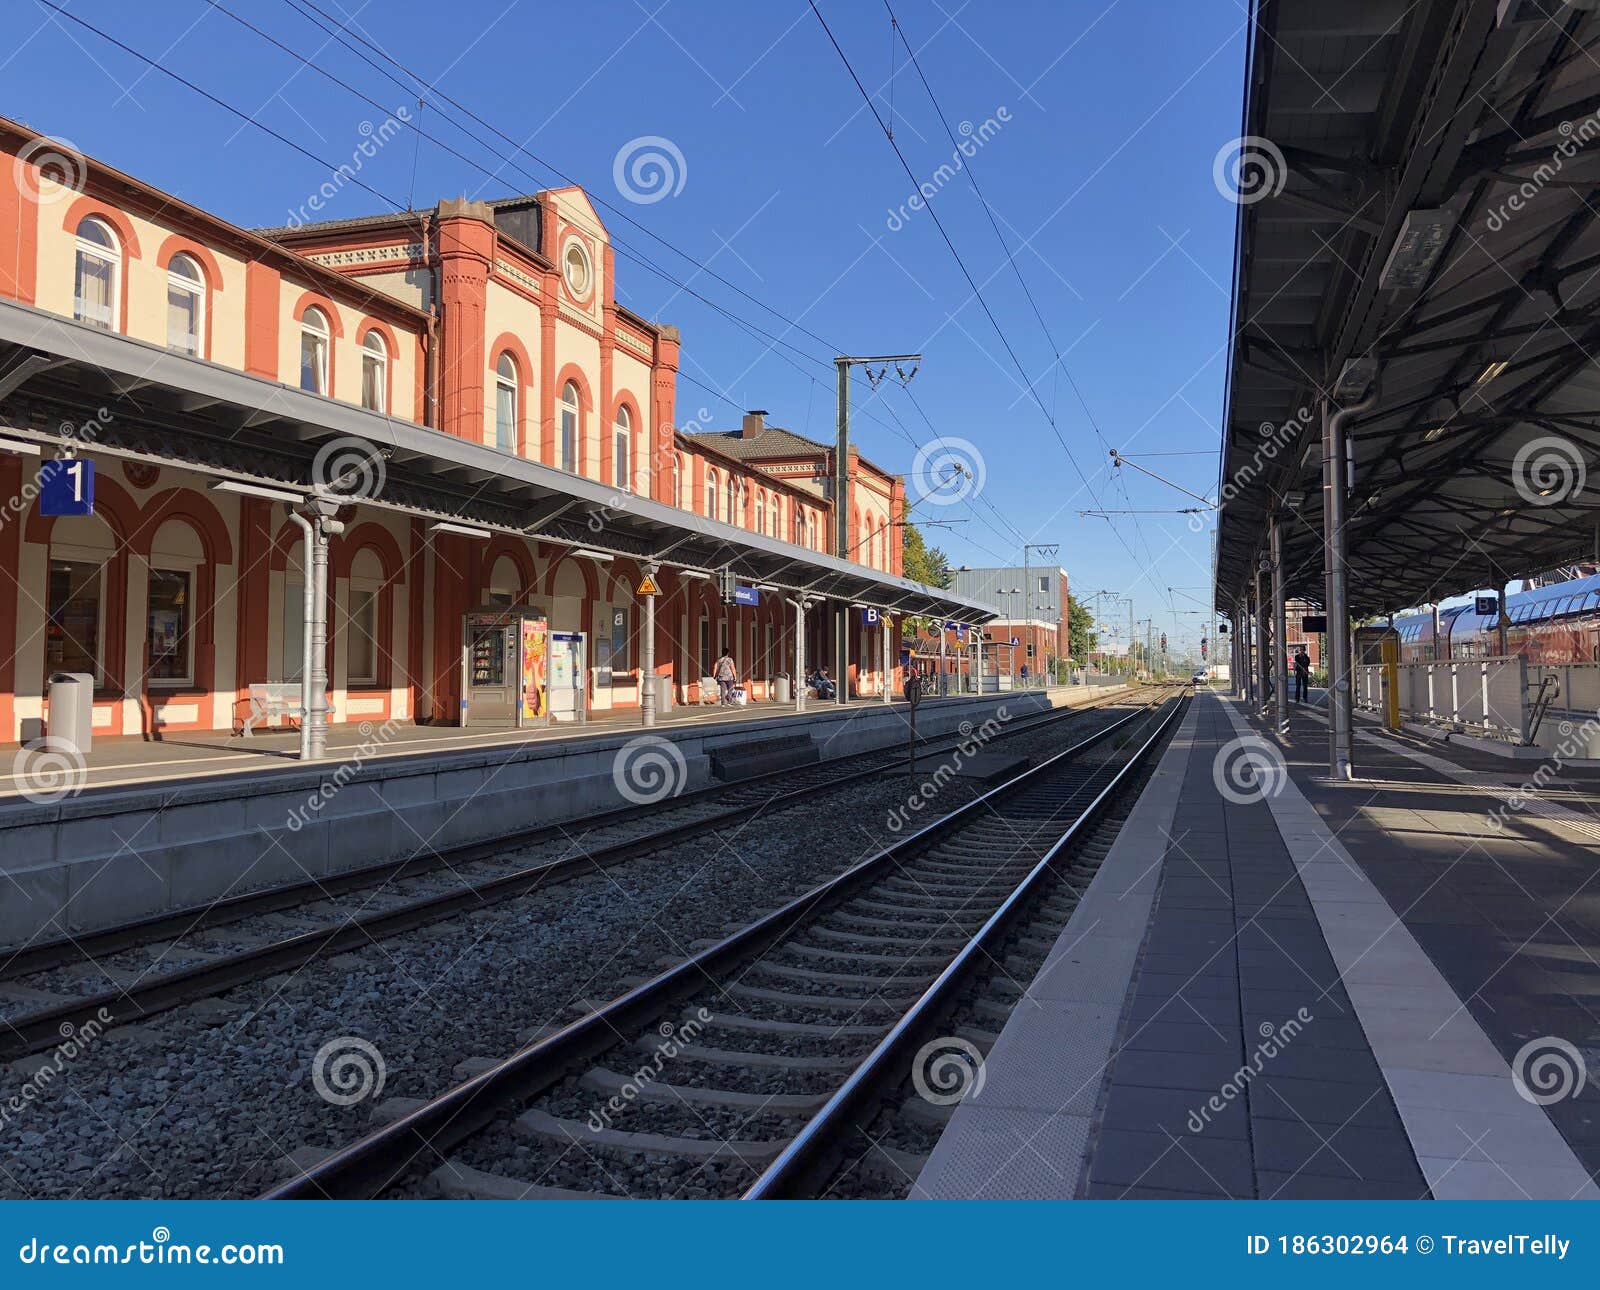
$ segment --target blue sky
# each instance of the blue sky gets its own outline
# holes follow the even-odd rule
[[[1085,509],[1174,510],[1191,499],[1129,469],[1109,470],[1110,447],[1199,494],[1213,492],[1223,402],[1234,213],[1212,176],[1216,156],[1238,133],[1246,14],[1239,4],[1166,0],[894,0],[894,11],[951,129],[976,141],[970,164],[1044,321],[1041,325],[965,174],[934,178],[953,147],[879,0],[818,0],[819,7],[905,155],[983,296],[979,303],[927,211],[908,208],[914,188],[806,0],[591,0],[562,8],[524,3],[312,0],[524,146],[477,144],[317,29],[287,0],[222,0],[223,4],[378,102],[381,113],[201,0],[57,0],[67,8],[329,163],[346,162],[383,115],[404,106],[420,126],[480,165],[407,133],[364,164],[361,181],[402,206],[455,195],[502,196],[575,180],[649,230],[600,208],[618,245],[618,294],[630,308],[683,330],[679,423],[707,409],[710,429],[732,428],[743,405],[818,439],[832,437],[834,353],[924,352],[910,389],[856,390],[855,440],[873,461],[911,476],[920,449],[941,436],[970,441],[981,458],[959,504],[917,506],[913,517],[966,522],[927,533],[958,565],[1016,562],[1022,542],[1058,542],[1076,593],[1117,589],[1178,642],[1198,638],[1209,578],[1210,524],[1197,534],[1183,514],[1080,518]],[[281,223],[327,178],[328,169],[38,4],[16,5],[0,109],[200,206],[246,226]],[[659,201],[631,202],[613,178],[618,151],[645,135],[670,141],[676,178]],[[322,213],[333,219],[388,209],[383,197],[348,184]],[[649,272],[642,255],[713,305]]]

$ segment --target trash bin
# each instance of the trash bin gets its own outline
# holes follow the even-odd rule
[[[91,752],[94,679],[90,673],[53,673],[49,679],[48,737],[62,748],[84,755]]]
[[[781,704],[792,702],[791,679],[788,674],[779,672],[773,679],[773,695],[774,701]]]
[[[656,688],[655,695],[655,709],[658,716],[670,713],[673,709],[673,686],[672,677],[665,675],[657,675],[653,679]]]

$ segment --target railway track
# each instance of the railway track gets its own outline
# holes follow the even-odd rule
[[[625,862],[768,812],[815,804],[826,794],[903,767],[908,759],[897,751],[876,750],[688,792],[660,803],[620,808],[586,820],[584,836],[574,840],[572,820],[450,850],[258,893],[10,953],[0,970],[0,999],[24,1000],[24,1008],[0,1019],[0,1061],[42,1052],[58,1045],[62,1035],[92,1022],[102,1028],[140,1022],[176,1007],[454,916],[515,899],[553,883]],[[1055,710],[1016,720],[996,734],[994,742],[1078,719],[1137,695],[1129,691],[1083,707]],[[966,736],[919,741],[918,757],[935,757],[961,746]],[[563,854],[529,865],[514,854],[547,843],[563,844]],[[234,929],[221,951],[192,944],[195,934],[221,928]],[[156,966],[137,964],[149,946],[160,954]],[[94,988],[74,989],[75,978],[93,983]]]
[[[793,1196],[819,1193],[844,1160],[857,1170],[915,1177],[917,1153],[874,1143],[871,1121],[908,1076],[912,1056],[983,977],[1048,946],[1048,939],[1008,940],[1030,917],[1058,930],[1104,854],[1124,806],[1189,700],[1180,694],[1159,709],[1131,713],[595,1010],[342,1149],[267,1194],[271,1199],[438,1194],[492,1198],[645,1195]]]

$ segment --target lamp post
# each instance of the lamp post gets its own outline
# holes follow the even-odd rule
[[[1014,587],[1003,591],[999,594],[1006,596],[1008,627],[1014,634],[1016,628],[1015,616],[1017,611],[1017,597],[1023,596],[1023,589]],[[1008,646],[1010,656],[1009,668],[1014,689],[1016,680],[1016,667],[1015,646]]]

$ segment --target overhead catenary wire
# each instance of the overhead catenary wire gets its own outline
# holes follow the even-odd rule
[[[1097,503],[1100,499],[1051,412],[1045,406],[1010,340],[984,296],[983,292],[930,199],[923,206],[952,256],[978,303],[1018,372],[1026,392],[1039,409],[1085,487]],[[815,0],[808,0],[808,4],[913,186],[920,189],[916,173],[889,128]],[[1113,522],[1111,529],[1130,558],[1137,563],[1138,558]],[[1153,561],[1146,541],[1146,559]],[[979,196],[987,214],[989,205]]]

